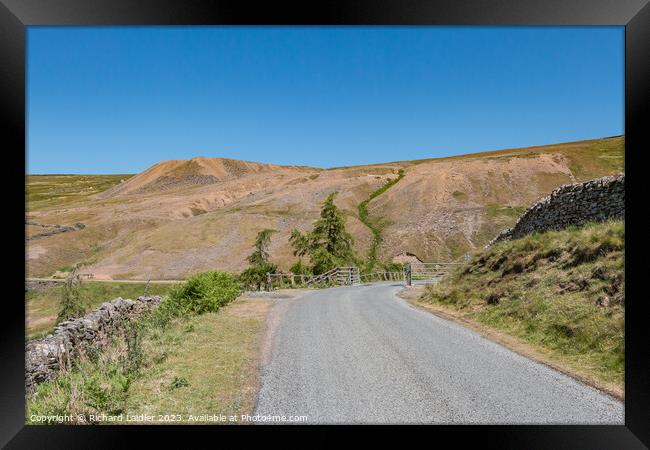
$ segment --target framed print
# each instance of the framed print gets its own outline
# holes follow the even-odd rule
[[[642,194],[642,154],[647,145],[650,9],[646,1],[504,1],[329,2],[305,5],[211,1],[1,1],[2,114],[6,122],[7,237],[22,226],[24,241],[10,244],[5,280],[16,289],[24,277],[24,304],[9,296],[2,331],[2,442],[7,448],[117,446],[128,433],[167,437],[168,432],[236,433],[270,429],[311,430],[389,425],[409,425],[408,432],[434,432],[467,444],[472,437],[497,448],[643,448],[648,445],[648,364],[642,293],[642,199],[632,203],[629,196]]]

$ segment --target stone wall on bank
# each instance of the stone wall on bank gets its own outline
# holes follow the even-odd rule
[[[27,391],[32,391],[36,384],[53,378],[58,371],[70,369],[74,359],[91,347],[101,350],[111,341],[111,337],[123,331],[125,322],[141,314],[158,306],[163,298],[159,296],[142,296],[135,301],[127,299],[118,298],[103,304],[83,317],[59,323],[54,329],[52,333],[43,338],[31,341],[26,344],[25,367],[25,382]]]
[[[561,186],[553,191],[549,196],[541,200],[526,211],[512,227],[503,231],[487,245],[490,246],[498,242],[511,239],[516,239],[531,233],[552,230],[560,230],[572,225],[580,226],[591,221],[602,221],[610,219],[624,219],[625,207],[625,174],[620,174],[596,179],[585,182]]]

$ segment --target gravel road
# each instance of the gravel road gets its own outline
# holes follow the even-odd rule
[[[362,423],[513,424],[517,423],[540,424],[560,423],[583,424],[623,424],[624,408],[622,403],[541,364],[532,361],[482,337],[477,333],[412,306],[395,294],[403,287],[397,283],[324,289],[303,293],[294,299],[277,302],[289,302],[275,332],[268,360],[263,368],[262,379],[255,414],[262,416],[307,416],[307,423]]]

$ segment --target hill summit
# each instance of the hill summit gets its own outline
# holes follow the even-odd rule
[[[171,160],[160,162],[122,183],[104,192],[100,197],[104,198],[115,197],[132,194],[148,194],[193,186],[214,184],[220,181],[236,179],[247,175],[271,171],[281,171],[295,169],[294,167],[244,161],[235,159],[225,158],[195,157],[189,160]]]

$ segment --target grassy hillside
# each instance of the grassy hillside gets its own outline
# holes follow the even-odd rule
[[[38,210],[50,207],[60,207],[72,203],[76,200],[82,200],[91,195],[104,191],[128,179],[133,175],[117,174],[110,175],[26,175],[26,199],[28,210]]]
[[[581,180],[605,175],[611,172],[620,172],[624,170],[624,136],[614,136],[604,138],[522,148],[508,149],[466,154],[442,158],[425,159],[405,162],[413,164],[420,164],[430,162],[446,162],[479,159],[510,158],[514,157],[521,158],[533,158],[542,153],[559,153],[568,157],[572,163],[570,168],[574,176]]]
[[[404,179],[386,193],[369,203],[368,212],[385,224],[382,234],[382,243],[379,253],[380,259],[388,259],[401,250],[415,254],[424,261],[456,261],[465,254],[481,248],[502,230],[512,226],[521,213],[559,186],[624,172],[624,137],[609,138],[463,155],[445,158],[406,162]]]
[[[465,266],[436,286],[428,286],[420,301],[457,311],[463,317],[521,339],[538,349],[552,361],[583,377],[622,393],[624,378],[624,320],[625,308],[624,239],[625,235],[623,221],[615,221],[532,235],[517,240],[500,243],[478,254]]]

